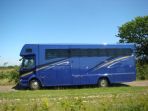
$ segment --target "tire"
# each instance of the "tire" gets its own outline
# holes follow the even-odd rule
[[[37,90],[41,88],[40,82],[38,80],[34,79],[33,79],[29,82],[29,86],[31,90]]]
[[[98,86],[101,87],[108,87],[109,86],[109,82],[108,79],[104,78],[100,78],[102,79],[99,79]]]

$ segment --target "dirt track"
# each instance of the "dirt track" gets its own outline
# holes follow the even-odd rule
[[[144,80],[146,81],[137,81],[125,83],[122,83],[130,86],[148,86],[148,80]]]
[[[136,81],[132,82],[122,83],[122,85],[121,86],[125,84],[125,85],[132,86],[148,86],[148,80],[144,80],[146,81]],[[13,88],[15,86],[10,85],[8,86],[0,86],[0,92],[5,92],[18,91]]]
[[[6,92],[15,91],[14,87],[13,89],[14,86],[10,85],[8,86],[0,86],[0,92]]]

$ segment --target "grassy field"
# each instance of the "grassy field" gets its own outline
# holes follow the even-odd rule
[[[111,111],[148,111],[148,87],[112,87],[108,88],[83,88],[75,89],[77,88],[63,89],[51,89],[34,91],[26,90],[2,93],[0,93],[0,111]]]
[[[9,92],[0,92],[0,111],[148,111],[148,87],[129,87],[122,86],[120,87],[98,88],[93,87],[91,88],[77,88],[55,89],[50,89],[44,90],[46,89],[36,91],[24,90],[20,90]],[[0,85],[4,85],[15,84],[18,78],[18,67],[14,67],[12,68],[0,68]],[[141,76],[138,78],[142,77],[142,78],[147,76]]]

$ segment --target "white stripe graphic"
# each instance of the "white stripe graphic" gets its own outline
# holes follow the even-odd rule
[[[122,61],[120,60],[124,60],[130,57],[131,56],[123,56],[125,57],[121,57],[111,61],[104,64],[100,66],[93,70],[97,70],[108,65],[112,65],[110,64],[115,63]]]

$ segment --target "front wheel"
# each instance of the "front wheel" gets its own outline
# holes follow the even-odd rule
[[[109,81],[105,78],[101,78],[98,83],[99,87],[108,87],[109,85]]]
[[[34,79],[30,81],[29,85],[30,89],[35,90],[37,90],[41,88],[40,83],[38,80]]]

